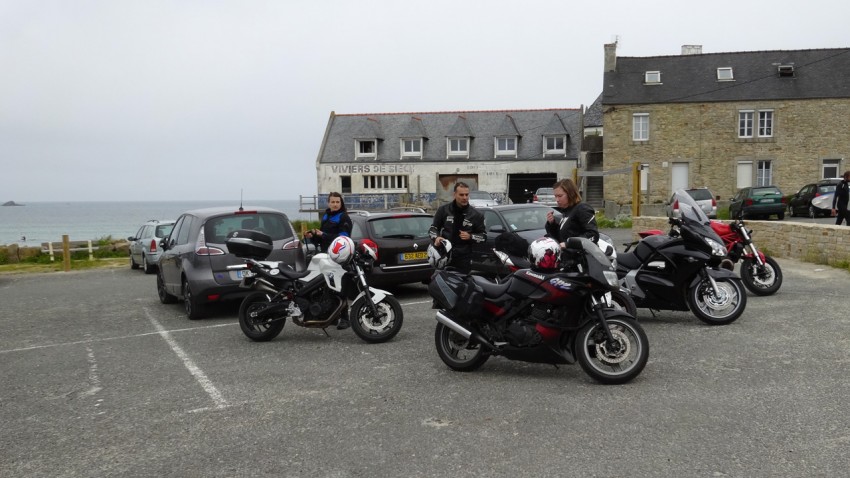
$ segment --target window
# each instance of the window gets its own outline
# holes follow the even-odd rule
[[[757,171],[756,186],[767,186],[772,184],[772,161],[766,160],[760,160],[757,164]]]
[[[422,158],[422,138],[417,138],[415,139],[401,139],[401,157],[404,158]]]
[[[738,136],[741,138],[749,138],[753,137],[753,125],[754,111],[739,111],[738,132]]]
[[[351,177],[350,175],[346,175],[344,176],[340,176],[341,184],[341,193],[350,193],[352,192],[351,185]]]
[[[633,141],[649,141],[649,113],[638,113],[633,115]]]
[[[773,110],[766,110],[764,111],[759,111],[759,133],[758,133],[760,137],[769,137],[773,136],[773,126],[772,128],[773,120]]]
[[[554,136],[544,136],[544,154],[565,154],[566,152],[565,148],[566,140],[566,135],[556,135]]]
[[[376,140],[356,140],[356,159],[367,158],[376,159],[377,156],[376,151]]]
[[[499,137],[495,138],[496,156],[512,156],[516,157],[517,153],[517,146],[516,148],[517,141],[517,137]]]
[[[405,175],[363,175],[363,185],[364,189],[372,189],[385,190],[392,189],[396,190],[401,189],[406,190],[408,186],[408,177]]]
[[[734,81],[733,70],[731,67],[722,67],[717,69],[717,81]]]
[[[660,79],[660,75],[661,75],[660,71],[647,71],[645,74],[645,84],[660,84],[661,80]]]
[[[469,142],[468,138],[447,138],[447,145],[448,157],[469,157]]]
[[[832,178],[836,178],[840,176],[839,172],[840,168],[840,159],[824,159],[822,167],[822,179]]]

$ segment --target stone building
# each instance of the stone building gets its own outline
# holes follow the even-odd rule
[[[648,57],[617,57],[616,43],[605,45],[604,80],[602,99],[604,131],[604,169],[610,171],[629,169],[634,162],[643,165],[641,184],[642,204],[662,203],[676,188],[706,186],[722,199],[729,199],[740,187],[773,184],[787,194],[795,192],[804,184],[823,178],[838,176],[850,167],[847,159],[850,152],[850,48],[780,51],[704,53],[699,45],[683,45],[681,55]],[[628,174],[604,175],[604,199],[622,204],[631,202],[632,177]]]
[[[408,204],[432,207],[451,200],[454,183],[464,181],[473,188],[486,191],[499,201],[525,202],[525,191],[552,185],[557,179],[570,176],[577,166],[580,156],[582,129],[582,113],[580,109],[561,109],[357,114],[331,113],[317,159],[316,166],[319,193],[315,207],[323,209],[329,192],[338,191],[344,194],[348,207],[373,209]]]

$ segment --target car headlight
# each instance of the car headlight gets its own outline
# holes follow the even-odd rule
[[[619,283],[617,274],[613,271],[603,271],[603,274],[605,278],[610,286],[618,286]]]
[[[727,251],[723,245],[712,239],[708,238],[704,238],[709,245],[712,249],[712,254],[718,256],[723,256],[727,255]]]

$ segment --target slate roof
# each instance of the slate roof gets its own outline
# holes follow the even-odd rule
[[[579,158],[581,114],[580,109],[541,109],[533,110],[426,112],[361,114],[331,114],[325,140],[320,150],[318,161],[322,163],[354,162],[355,139],[378,139],[377,162],[411,162],[447,161],[446,137],[471,137],[469,161],[484,160],[494,161],[494,137],[507,134],[519,136],[517,159],[542,159],[544,134],[569,134],[565,159],[575,159]],[[399,138],[419,136],[418,130],[424,138],[422,158],[400,160],[400,149]],[[554,133],[549,130],[555,114],[564,126]],[[375,162],[371,159],[360,159],[359,162]]]
[[[835,98],[850,98],[850,48],[831,49],[759,51],[648,57],[616,57],[616,71],[605,71],[602,103],[606,105],[626,104],[713,102]],[[661,71],[661,85],[644,85],[644,76],[647,71]],[[733,69],[734,81],[717,81],[717,68],[729,67]],[[780,77],[777,69],[779,65],[794,65],[794,77]]]
[[[602,102],[603,94],[601,93],[585,112],[584,121],[584,128],[593,127],[602,127],[603,123]]]

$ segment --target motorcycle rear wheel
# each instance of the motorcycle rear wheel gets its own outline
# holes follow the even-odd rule
[[[715,296],[710,282],[706,279],[696,284],[687,291],[687,300],[691,310],[698,319],[709,325],[726,325],[736,320],[744,311],[747,301],[747,295],[742,285],[741,280],[737,278],[724,277],[715,279],[720,294]]]
[[[244,298],[240,306],[238,315],[240,327],[244,334],[253,341],[259,342],[270,341],[280,334],[285,324],[285,314],[262,318],[257,318],[256,314],[272,304],[267,294],[262,292],[256,292]]]
[[[755,294],[761,296],[772,295],[780,288],[783,278],[781,270],[777,262],[772,258],[765,255],[765,266],[761,267],[752,259],[744,259],[741,266],[741,278],[745,287]]]
[[[366,297],[361,297],[352,304],[349,311],[351,328],[359,338],[368,343],[381,343],[391,340],[400,330],[403,323],[403,310],[397,299],[390,295],[386,295],[376,306],[380,314],[379,318],[374,318],[371,308],[366,302]]]
[[[470,372],[479,368],[489,359],[490,355],[481,344],[473,342],[459,334],[443,324],[438,323],[435,332],[435,343],[438,355],[445,364],[450,368],[456,371],[465,372]]]
[[[579,330],[575,340],[575,348],[578,362],[582,368],[591,378],[603,384],[620,384],[628,382],[640,374],[648,361],[649,347],[648,339],[642,327],[635,319],[618,311],[605,310],[606,320],[616,343],[612,348],[608,343],[604,330],[597,321],[591,321]]]

